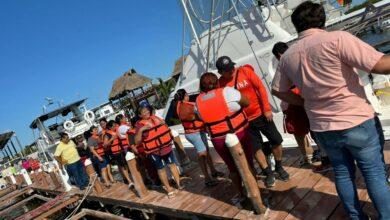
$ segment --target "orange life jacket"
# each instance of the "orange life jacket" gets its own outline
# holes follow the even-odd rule
[[[162,148],[170,147],[173,139],[170,129],[164,122],[162,125],[160,119],[153,115],[151,115],[149,120],[142,120],[141,119],[140,124],[144,125],[149,124],[152,122],[152,127],[149,129],[144,131],[142,139],[142,145],[146,154],[148,154],[164,149]]]
[[[120,141],[120,145],[121,145],[123,149],[128,148],[129,148],[129,144],[128,137],[127,138],[128,133],[124,136],[126,137],[122,137],[121,134],[119,137]],[[126,124],[120,124],[123,125],[128,125]],[[118,126],[117,131],[119,128]]]
[[[116,154],[120,153],[122,148],[121,147],[119,138],[115,138],[111,144],[110,149],[112,154]],[[110,137],[111,139],[111,137],[116,135],[116,132],[109,130],[107,130],[107,135],[108,133]]]
[[[99,137],[92,136],[92,138],[96,139],[98,141],[98,145],[95,147],[94,148],[94,149],[99,156],[103,156],[105,154],[103,144]]]
[[[213,90],[206,93],[202,93],[197,97],[196,102],[198,112],[200,116],[204,122],[212,138],[222,137],[229,133],[234,133],[238,132],[242,130],[248,125],[248,121],[246,116],[242,109],[239,111],[231,113],[229,110],[223,95],[223,88],[218,88]]]
[[[38,161],[34,159],[31,161],[31,162],[30,166],[32,170],[38,170],[40,167],[39,161]]]
[[[176,111],[178,116],[181,121],[185,131],[185,133],[193,133],[198,132],[204,129],[204,124],[202,121],[194,119],[195,114],[194,109],[195,111],[195,104],[192,102],[188,102],[182,101],[184,102],[178,102]]]

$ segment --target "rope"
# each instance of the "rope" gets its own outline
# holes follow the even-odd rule
[[[69,216],[64,219],[67,220],[71,218],[74,214],[76,214],[81,205],[88,195],[93,187],[95,183],[97,178],[97,174],[95,172],[95,176],[93,180],[91,185],[89,186],[88,187],[84,194],[82,199],[76,208],[71,212]]]

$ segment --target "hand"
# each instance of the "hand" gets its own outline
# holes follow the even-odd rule
[[[272,111],[267,111],[269,112],[265,112],[264,115],[268,122],[271,122],[273,120],[273,116]]]
[[[151,125],[150,124],[146,124],[146,125],[142,127],[142,131],[143,131],[147,130],[151,128]]]
[[[135,155],[138,155],[139,153],[137,149],[135,148],[132,149],[132,150]]]
[[[63,159],[61,163],[63,164],[61,165],[67,165],[68,163],[68,161]]]
[[[104,161],[102,157],[99,156],[98,159],[101,163],[102,162]]]

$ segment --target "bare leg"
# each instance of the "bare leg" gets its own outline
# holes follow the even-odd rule
[[[106,168],[107,170],[108,177],[111,183],[113,183],[115,181],[112,174],[111,170],[111,166],[109,163]]]
[[[206,182],[211,180],[211,178],[208,171],[207,166],[207,161],[205,160],[209,159],[207,157],[207,151],[199,153],[198,154],[198,159],[199,165],[205,178],[205,180]]]
[[[304,136],[294,135],[295,138],[297,142],[299,148],[303,156],[306,156],[313,155],[314,150],[310,144],[308,137],[306,135]]]
[[[215,167],[213,161],[209,152],[208,150],[207,152],[207,163],[211,171],[211,173],[215,173],[218,172]]]
[[[279,146],[275,146],[272,148],[272,152],[274,156],[276,162],[277,161],[281,161],[282,159],[282,145],[277,145]]]
[[[158,170],[158,175],[161,181],[167,192],[168,193],[172,192],[174,190],[169,184],[168,178],[166,172],[165,167],[163,168]]]
[[[127,171],[126,167],[119,166],[119,170],[124,178],[125,178],[130,185],[132,182],[132,180],[130,178],[128,170]]]
[[[107,167],[103,168],[101,170],[102,177],[104,181],[104,183],[106,187],[110,185],[110,182],[107,175]]]
[[[178,169],[175,163],[171,163],[170,165],[169,163],[169,167],[173,177],[179,189],[180,188],[181,188],[180,182],[180,178]]]
[[[255,153],[255,158],[258,163],[262,169],[266,169],[268,166],[265,155],[264,154],[262,150],[260,149],[258,149]]]
[[[175,137],[174,136],[174,141],[175,147],[179,155],[180,159],[180,164],[183,165],[183,163],[186,163],[190,161],[190,160],[186,153],[184,149],[184,147],[179,136]]]

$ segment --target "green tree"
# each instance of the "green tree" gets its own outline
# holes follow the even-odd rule
[[[158,94],[159,98],[159,99],[157,102],[158,107],[165,107],[170,95],[173,91],[176,85],[176,82],[174,78],[172,78],[166,81],[160,78],[156,78],[159,82],[160,83],[156,86],[156,90]]]

